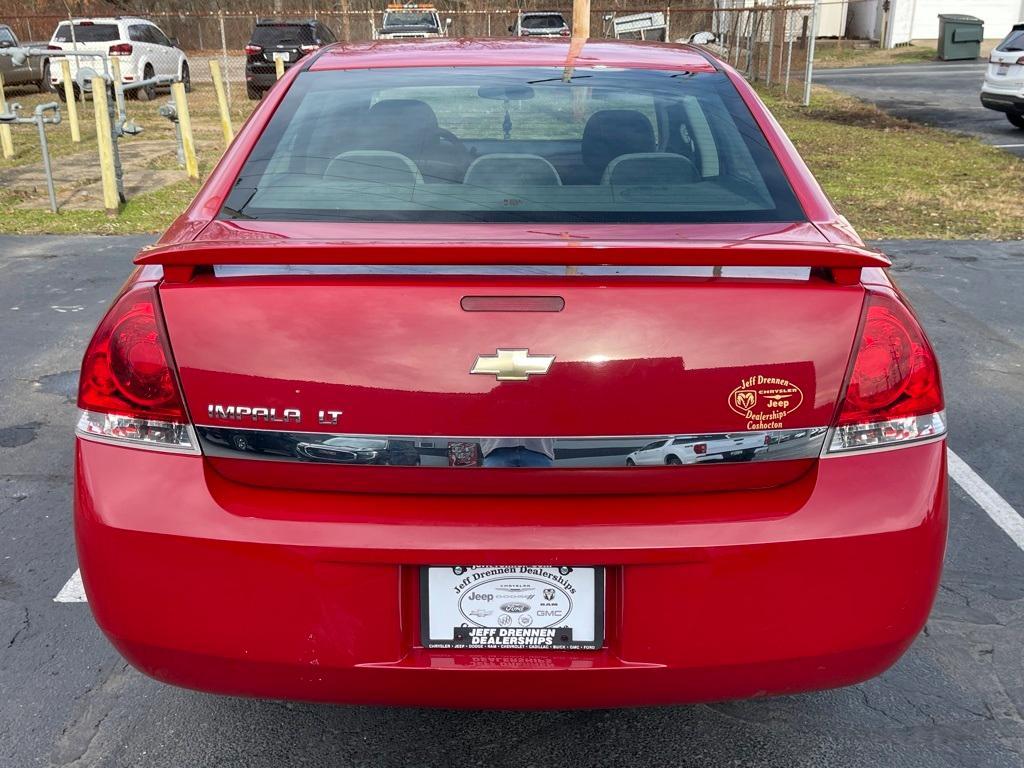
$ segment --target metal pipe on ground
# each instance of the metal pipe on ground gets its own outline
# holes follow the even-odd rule
[[[61,123],[60,107],[55,101],[36,106],[32,117],[20,117],[21,104],[12,103],[9,108],[4,104],[0,110],[0,127],[5,128],[9,133],[11,124],[36,124],[38,132],[41,152],[51,211],[56,214],[58,210],[45,125],[49,123],[55,125]],[[53,117],[47,117],[46,112],[53,112]]]

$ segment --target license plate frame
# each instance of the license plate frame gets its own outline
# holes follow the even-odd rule
[[[1006,76],[1009,71],[1010,64],[1005,62],[998,64],[995,75],[999,76]]]
[[[600,566],[572,567],[564,574],[565,566],[469,566],[432,565],[420,567],[420,634],[423,647],[435,649],[540,651],[597,650],[604,646],[605,600],[605,568]],[[463,607],[475,595],[482,607],[472,609],[488,611],[487,618],[480,615],[469,617]],[[553,620],[539,616],[537,612],[567,610],[563,617]],[[434,627],[431,621],[431,597],[435,600]],[[564,619],[568,620],[564,626],[557,626]]]

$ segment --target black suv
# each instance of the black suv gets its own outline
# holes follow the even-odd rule
[[[245,74],[248,98],[258,100],[276,82],[275,58],[283,58],[285,69],[289,68],[307,54],[335,41],[336,37],[330,29],[316,19],[281,21],[260,18],[256,23],[249,43],[245,46],[246,60]]]

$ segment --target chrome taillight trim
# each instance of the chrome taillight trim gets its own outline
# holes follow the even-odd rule
[[[79,417],[76,427],[76,434],[83,439],[114,445],[176,454],[201,455],[199,443],[195,430],[190,424],[137,418],[125,415],[103,413],[79,409]]]
[[[204,454],[209,457],[326,464],[338,466],[445,467],[460,469],[479,467],[482,458],[481,442],[495,440],[519,441],[523,437],[483,436],[432,436],[372,434],[326,433],[197,425],[196,430]],[[631,467],[626,460],[650,443],[667,440],[680,441],[681,446],[705,443],[705,453],[680,456],[680,466],[710,465],[817,458],[821,453],[828,431],[826,427],[746,432],[609,436],[536,437],[526,438],[550,440],[554,460],[542,469],[576,469],[643,468],[650,465],[637,462]]]
[[[835,427],[830,430],[822,451],[822,458],[830,458],[839,456],[896,449],[939,440],[947,435],[947,426],[945,410],[934,413]]]

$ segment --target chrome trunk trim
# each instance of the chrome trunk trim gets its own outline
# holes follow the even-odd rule
[[[527,457],[529,468],[580,469],[704,465],[817,458],[822,452],[828,428],[820,427],[750,432],[706,433],[679,435],[521,438],[517,437],[453,437],[320,433],[280,430],[250,429],[201,425],[195,426],[204,454],[210,457],[301,462],[355,466],[377,466],[485,468],[483,452],[526,445],[534,449]],[[495,441],[508,443],[495,446]]]
[[[582,277],[712,278],[716,277],[808,281],[811,273],[810,267],[756,266],[654,266],[632,265],[581,265],[575,266],[523,265],[308,265],[291,264],[240,265],[214,265],[214,273],[217,278],[320,275],[341,276],[364,275],[387,276],[446,276]]]

